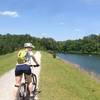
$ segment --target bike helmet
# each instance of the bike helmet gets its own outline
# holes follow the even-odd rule
[[[29,47],[36,48],[31,44],[33,43],[24,43],[24,47],[27,48],[25,47]]]

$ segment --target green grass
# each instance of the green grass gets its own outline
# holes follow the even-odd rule
[[[16,61],[16,52],[12,53],[11,53],[4,55],[0,56],[0,76],[11,69],[15,67]]]
[[[100,83],[97,83],[95,80],[91,79],[89,75],[88,74],[78,70],[79,69],[74,68],[71,64],[64,63],[64,62],[58,59],[53,59],[52,55],[51,55],[47,53],[42,52],[42,67],[40,75],[40,86],[39,86],[41,91],[42,91],[39,95],[40,100],[100,100]]]

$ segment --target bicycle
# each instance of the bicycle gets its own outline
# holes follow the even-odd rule
[[[17,100],[29,100],[29,96],[28,83],[26,79],[25,74],[23,72],[23,77],[25,81],[21,83],[21,84],[18,91],[17,96]],[[36,90],[37,86],[37,76],[32,72],[31,74],[33,87],[33,92],[32,90],[33,96],[33,100],[34,100],[36,95],[37,89]],[[34,65],[34,67],[39,67],[36,65]],[[33,71],[33,66],[30,66],[32,69]]]

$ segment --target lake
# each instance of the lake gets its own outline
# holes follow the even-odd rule
[[[72,54],[63,54],[59,53],[61,54],[57,54],[57,56],[63,59],[71,62],[76,64],[80,65],[80,67],[88,71],[93,72],[100,75],[100,56],[92,55],[86,55]]]

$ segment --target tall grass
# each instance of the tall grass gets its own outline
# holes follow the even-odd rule
[[[64,62],[58,59],[53,59],[52,55],[48,54],[49,53],[42,52],[42,67],[40,77],[40,86],[39,86],[42,92],[39,95],[40,100],[100,100],[100,83],[98,83],[94,80],[89,77],[91,76],[89,76],[83,72],[80,71],[72,66],[72,65],[64,63]]]

